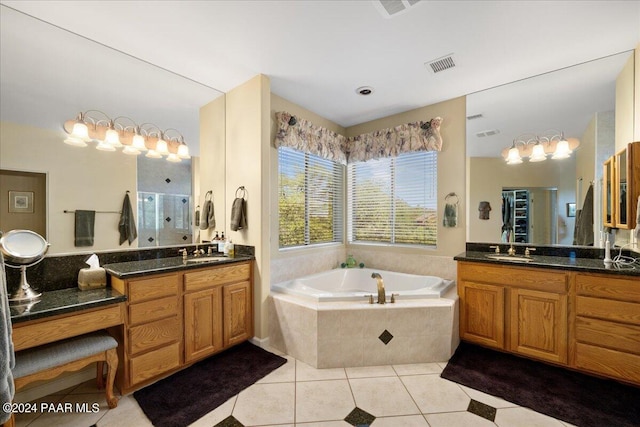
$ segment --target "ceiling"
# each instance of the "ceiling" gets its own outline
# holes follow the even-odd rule
[[[56,104],[55,112],[64,111],[66,118],[88,108],[107,109],[146,121],[179,122],[168,125],[182,130],[180,114],[190,115],[198,107],[261,73],[270,77],[272,92],[345,127],[513,82],[632,49],[640,42],[640,1],[419,1],[403,12],[390,17],[382,12],[378,1],[18,1],[0,0],[2,19],[2,117],[26,116],[48,99],[70,98],[68,107]],[[74,105],[70,90],[88,91],[105,77],[91,105]],[[424,63],[453,53],[456,67],[439,73],[430,72]],[[46,99],[24,104],[24,94],[14,94],[16,76],[33,82],[19,85],[23,92],[31,87],[30,97],[44,93]],[[587,72],[559,87],[554,94],[562,98],[562,89],[575,90],[594,77]],[[373,86],[374,93],[366,97],[356,94],[356,87]],[[69,74],[73,69],[74,81],[57,84],[55,79]],[[142,115],[152,106],[161,109],[149,119]],[[116,66],[117,57],[126,59],[126,66]],[[197,114],[184,124],[191,129]],[[74,51],[77,42],[86,44],[78,51]],[[12,58],[4,50],[12,45]],[[24,15],[52,24],[47,26]],[[45,67],[45,75],[34,72]],[[82,69],[83,79],[74,75]]]

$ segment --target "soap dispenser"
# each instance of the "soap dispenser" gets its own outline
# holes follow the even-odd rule
[[[357,263],[355,259],[354,259],[352,255],[349,255],[347,259],[346,264],[347,268],[352,268],[356,267]]]

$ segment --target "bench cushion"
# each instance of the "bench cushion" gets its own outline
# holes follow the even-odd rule
[[[112,337],[103,331],[87,334],[20,351],[16,353],[16,362],[13,371],[13,377],[18,378],[88,357],[105,351],[117,347],[117,341]]]

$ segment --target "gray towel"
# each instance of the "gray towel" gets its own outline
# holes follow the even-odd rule
[[[137,237],[137,232],[134,213],[130,202],[129,193],[127,192],[124,198],[118,227],[120,235],[119,244],[122,245],[126,241],[128,241],[130,245]]]
[[[446,204],[445,207],[444,212],[443,227],[457,227],[458,205],[456,204]]]
[[[76,247],[80,247],[93,246],[94,244],[95,211],[91,210],[75,210],[75,227],[74,242]]]
[[[576,222],[574,240],[574,244],[579,245],[583,245],[594,246],[594,233],[593,226],[594,222],[593,213],[593,184],[591,184],[585,196],[585,198],[580,214],[576,213]]]
[[[0,305],[1,309],[0,322],[0,396],[3,405],[3,409],[0,413],[0,423],[4,423],[9,419],[11,414],[4,410],[4,404],[12,402],[14,395],[14,386],[12,370],[15,365],[15,358],[11,334],[12,328],[10,311],[8,302],[4,262],[2,253],[0,253]]]
[[[201,230],[206,230],[210,228],[215,228],[216,223],[214,213],[214,206],[212,200],[205,200],[202,207],[202,211],[200,217],[200,224],[199,226]]]
[[[231,220],[230,227],[232,231],[236,231],[244,229],[247,227],[246,218],[246,204],[244,198],[240,197],[235,199],[232,206],[231,215]]]

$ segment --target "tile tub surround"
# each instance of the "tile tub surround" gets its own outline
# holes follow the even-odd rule
[[[79,254],[52,255],[47,256],[39,263],[27,269],[27,278],[32,288],[43,292],[78,287],[77,281],[79,270],[89,266],[84,262],[93,252],[87,251]],[[101,266],[106,264],[177,257],[179,248],[186,248],[191,252],[196,248],[195,244],[171,247],[140,249],[133,249],[120,251],[96,252]],[[20,284],[20,269],[6,268],[9,292],[13,291]],[[236,255],[255,256],[254,246],[235,245]],[[199,248],[207,249],[208,244],[200,244]]]
[[[336,302],[314,303],[284,294],[271,294],[268,300],[270,346],[317,368],[352,367],[415,363],[441,362],[449,359],[459,343],[458,326],[458,298],[454,287],[443,298],[426,300],[400,300],[394,304],[379,305],[366,302]]]

